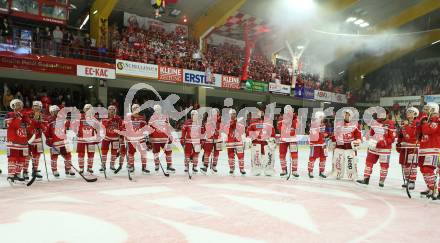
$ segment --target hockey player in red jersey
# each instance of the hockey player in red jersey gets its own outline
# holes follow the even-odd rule
[[[408,190],[413,190],[415,187],[415,183],[417,175],[418,159],[418,149],[419,145],[418,138],[421,132],[420,127],[420,123],[418,119],[419,114],[419,110],[415,107],[411,107],[406,110],[406,115],[407,119],[403,123],[403,125],[400,130],[398,134],[398,141],[396,145],[396,149],[399,153],[399,162],[403,168],[405,181],[406,179],[408,184],[403,184],[402,187],[406,187],[408,185]]]
[[[87,172],[93,175],[93,168],[94,158],[96,146],[99,142],[99,135],[97,129],[100,123],[95,117],[95,113],[91,104],[86,104],[83,109],[84,113],[81,116],[79,123],[77,145],[78,160],[80,171],[80,173],[84,173],[85,154],[87,150]]]
[[[312,119],[309,135],[310,145],[310,153],[308,167],[308,174],[309,178],[314,178],[313,174],[313,170],[314,166],[316,160],[319,159],[319,176],[322,178],[327,178],[324,174],[327,155],[326,141],[325,140],[328,136],[324,122],[325,113],[321,111],[317,111],[315,115],[314,119]]]
[[[110,170],[116,170],[115,166],[115,162],[121,147],[119,135],[116,131],[121,130],[122,124],[122,118],[117,115],[116,112],[117,111],[115,106],[112,105],[108,107],[108,118],[102,119],[102,124],[105,129],[105,136],[102,142],[101,148],[102,154],[102,166],[100,170],[102,173],[106,167],[108,154],[109,149],[111,151],[110,164]]]
[[[364,179],[356,182],[367,185],[369,184],[370,177],[373,170],[373,166],[379,161],[381,169],[380,170],[380,175],[379,186],[384,188],[384,183],[387,177],[390,160],[391,151],[392,145],[394,141],[396,136],[396,132],[394,126],[394,122],[390,120],[387,120],[387,116],[385,112],[377,115],[376,123],[372,125],[369,131],[368,138],[368,149],[365,168],[364,173]]]
[[[244,149],[245,131],[245,127],[242,120],[238,121],[235,110],[230,108],[229,113],[229,120],[221,125],[221,129],[222,133],[226,135],[226,145],[228,156],[228,161],[230,169],[230,174],[233,175],[235,170],[235,156],[237,156],[239,167],[240,173],[244,176],[246,173],[244,167]]]
[[[57,120],[57,116],[60,109],[57,105],[53,105],[49,107],[49,111],[50,115],[47,119],[45,127],[44,134],[46,138],[46,144],[50,147],[51,161],[51,169],[55,177],[58,178],[60,175],[57,168],[57,164],[58,156],[60,155],[64,158],[65,162],[65,172],[66,176],[73,176],[76,174],[72,169],[71,150],[67,138],[67,129],[70,124],[68,121],[61,119]]]
[[[185,166],[185,172],[188,172],[190,160],[194,164],[192,169],[194,173],[198,173],[197,167],[198,163],[198,159],[201,148],[202,138],[203,140],[202,134],[203,134],[201,121],[198,118],[198,112],[194,109],[191,113],[191,118],[186,121],[183,126],[182,131],[181,139],[181,143],[184,148],[185,160],[184,162]]]
[[[216,167],[218,161],[219,153],[222,149],[223,144],[220,136],[221,122],[221,118],[219,114],[219,110],[215,108],[212,109],[204,126],[205,136],[204,134],[205,141],[203,149],[204,149],[204,162],[203,160],[204,165],[201,169],[202,173],[206,173],[209,167],[209,163],[210,157],[212,160],[211,169],[215,174],[217,171]]]
[[[35,176],[37,180],[43,179],[38,168],[41,155],[44,151],[42,140],[42,135],[44,128],[44,124],[45,124],[42,112],[43,107],[41,101],[34,101],[32,107],[32,111],[29,113],[27,115],[31,122],[35,132],[35,139],[30,146],[30,153],[32,160],[32,176],[36,175]],[[29,160],[26,160],[23,171],[23,175],[25,179],[29,178],[28,174]]]
[[[17,99],[13,99],[10,103],[10,107],[13,111],[8,113],[6,117],[5,122],[7,129],[7,142],[8,172],[8,176],[7,180],[11,183],[15,181],[25,181],[21,174],[25,161],[29,159],[29,145],[32,144],[35,138],[35,134],[32,136],[33,130],[32,125],[30,121],[27,117],[22,114],[23,104],[21,100]]]
[[[275,139],[275,130],[273,124],[265,119],[264,112],[261,110],[259,110],[258,118],[253,121],[248,127],[246,132],[247,138],[252,140],[252,150],[253,154],[252,159],[252,173],[257,176],[261,174],[263,170],[266,175],[270,176],[274,174],[274,159]]]
[[[162,113],[162,107],[157,104],[153,106],[154,113],[149,120],[148,124],[149,134],[149,142],[151,143],[153,152],[155,167],[155,171],[158,172],[159,170],[160,159],[159,156],[161,148],[164,151],[166,159],[167,167],[167,171],[170,173],[175,173],[175,170],[172,165],[172,151],[171,144],[173,140],[172,132],[172,128],[169,122],[169,117]]]
[[[145,116],[140,114],[140,106],[137,104],[133,104],[131,108],[132,113],[127,115],[124,120],[123,125],[123,129],[124,131],[119,134],[123,135],[128,145],[127,149],[128,155],[128,169],[130,173],[134,173],[134,157],[137,150],[141,158],[142,174],[149,174],[150,172],[147,167],[147,150],[146,139],[145,139],[147,131],[147,124]]]
[[[348,109],[344,109],[342,113],[343,113],[343,121],[335,121],[335,126],[334,134],[332,137],[332,142],[329,147],[332,151],[334,148],[333,163],[333,167],[332,176],[335,175],[338,180],[343,178],[346,170],[348,174],[348,178],[355,181],[357,177],[357,151],[362,141],[362,137],[360,127],[358,123],[353,119],[354,114],[352,110]]]
[[[419,156],[419,162],[420,170],[423,175],[426,184],[429,189],[421,194],[425,195],[429,198],[437,199],[436,197],[437,191],[436,193],[435,188],[436,178],[435,171],[438,165],[439,160],[440,146],[440,128],[439,109],[439,105],[435,103],[428,103],[427,105],[429,108],[428,116],[421,119],[421,133],[422,135],[420,143]]]
[[[294,113],[293,108],[289,105],[284,106],[284,112],[283,116],[279,119],[278,124],[278,130],[280,131],[279,148],[279,152],[281,168],[282,172],[280,174],[282,177],[287,175],[287,171],[286,156],[289,149],[289,153],[290,151],[291,171],[293,176],[299,177],[298,170],[298,147],[296,134],[296,130],[298,123],[297,117]]]

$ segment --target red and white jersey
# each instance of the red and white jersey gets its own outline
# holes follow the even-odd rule
[[[368,152],[379,155],[387,155],[391,154],[392,145],[396,137],[396,133],[394,125],[394,122],[390,120],[387,120],[382,122],[378,121],[373,125],[371,127],[368,134],[369,139],[377,142],[375,149],[372,147],[368,148]]]
[[[99,138],[98,137],[97,130],[94,128],[98,128],[100,124],[98,120],[94,117],[86,117],[85,114],[81,114],[81,117],[79,121],[79,125],[77,137],[77,142],[80,143],[97,143]]]
[[[329,136],[328,135],[326,131],[326,127],[324,123],[322,121],[314,120],[313,120],[311,124],[311,125],[309,133],[309,140],[310,146],[324,146],[325,144],[325,138]]]
[[[44,128],[45,126],[44,133],[46,138],[46,142],[49,146],[53,146],[57,148],[63,147],[66,145],[67,133],[67,128],[69,127],[70,123],[69,121],[61,119],[57,120],[57,116],[52,116],[52,115],[47,118]]]
[[[203,135],[202,134],[204,133],[203,128],[201,123],[195,122],[191,119],[188,119],[184,124],[182,130],[181,140],[185,143],[200,144],[201,140],[203,139]]]
[[[400,130],[400,133],[398,137],[398,141],[397,143],[403,148],[412,148],[416,147],[418,136],[421,132],[421,128],[417,119],[412,122],[402,126]]]
[[[153,143],[167,143],[171,140],[173,139],[172,136],[172,128],[169,122],[169,120],[168,116],[161,114],[162,115],[154,114],[153,114],[150,119],[148,123],[149,137],[150,142]]]
[[[422,156],[429,155],[438,155],[440,152],[440,121],[438,117],[432,117],[429,122],[427,122],[421,125],[422,139],[421,137],[419,154]]]
[[[217,117],[217,120],[216,118],[208,117],[208,119],[206,123],[205,122],[204,127],[205,135],[204,133],[205,142],[208,143],[216,143],[220,141],[219,138],[220,137],[221,121],[220,117]]]
[[[239,147],[243,146],[243,138],[245,135],[245,127],[242,123],[237,121],[237,119],[233,119],[235,120],[230,120],[226,123],[221,125],[221,131],[227,135],[226,147],[232,148],[235,147]]]
[[[362,136],[359,124],[357,123],[353,123],[342,121],[341,122],[337,122],[335,125],[334,133],[332,137],[332,141],[337,143],[336,144],[336,148],[348,150],[346,149],[352,149],[352,147],[351,143],[356,140],[361,140]]]
[[[45,128],[44,127],[46,123],[43,117],[43,116],[42,112],[39,119],[35,119],[35,113],[33,112],[29,112],[27,115],[31,124],[34,129],[35,133],[35,139],[32,144],[35,145],[37,144],[41,144],[42,140],[42,132],[43,132]]]
[[[32,135],[34,129],[33,128],[29,118],[21,113],[19,112],[9,112],[5,118],[5,122],[7,126],[7,144],[6,142],[7,147],[11,149],[24,150],[28,148],[28,141]]]
[[[123,128],[125,137],[128,142],[138,142],[142,143],[145,142],[145,133],[147,132],[146,128],[147,124],[145,116],[141,115],[132,115],[132,116],[125,118],[124,122],[123,123]]]
[[[278,124],[278,129],[280,132],[280,141],[281,143],[292,142],[297,142],[296,134],[296,130],[298,123],[296,116],[290,117],[288,115],[284,115],[283,117],[279,119]]]
[[[110,141],[118,141],[119,139],[119,134],[118,134],[114,131],[119,130],[123,129],[122,128],[122,118],[117,115],[112,116],[114,117],[109,117],[102,120],[102,125],[104,126],[105,130],[105,140]]]
[[[258,119],[251,123],[247,129],[246,133],[248,137],[249,137],[254,141],[266,141],[270,138],[275,138],[275,130],[272,124],[268,122],[264,121],[264,119]]]

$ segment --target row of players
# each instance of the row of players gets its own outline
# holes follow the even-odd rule
[[[92,173],[96,145],[101,144],[102,158],[102,171],[106,169],[107,156],[110,151],[110,170],[116,170],[115,163],[119,156],[119,167],[126,156],[129,172],[134,173],[134,156],[137,150],[140,154],[143,173],[149,173],[147,166],[147,151],[151,148],[154,156],[155,171],[159,170],[159,154],[162,149],[166,156],[167,171],[173,173],[171,144],[175,142],[172,136],[172,128],[166,115],[162,113],[160,105],[154,105],[154,113],[148,121],[140,113],[140,106],[135,104],[131,107],[133,112],[124,119],[116,115],[116,108],[112,106],[108,107],[108,117],[99,122],[95,117],[95,112],[90,104],[86,104],[79,120],[56,119],[60,108],[56,106],[50,106],[50,116],[44,120],[41,114],[41,102],[37,101],[33,102],[32,112],[26,114],[22,113],[23,103],[19,100],[12,100],[11,105],[12,111],[7,116],[8,181],[22,181],[28,178],[29,157],[32,158],[32,173],[38,179],[42,178],[38,169],[40,157],[44,147],[42,136],[46,136],[46,144],[50,147],[52,173],[58,178],[57,161],[59,154],[65,159],[65,175],[75,175],[71,168],[71,156],[66,134],[68,128],[77,128],[77,150],[80,173],[84,172],[85,155],[87,154],[87,172]],[[180,140],[185,156],[185,172],[189,171],[189,163],[193,163],[192,172],[197,172],[199,153],[204,149],[202,172],[207,173],[211,159],[211,169],[215,174],[219,152],[226,146],[230,173],[234,174],[236,157],[240,173],[244,175],[244,150],[250,147],[252,155],[252,174],[257,175],[263,174],[274,175],[274,151],[278,142],[282,177],[288,174],[286,155],[290,154],[292,176],[298,177],[298,149],[296,135],[298,121],[291,106],[287,105],[284,109],[284,114],[277,123],[280,133],[277,137],[272,122],[264,119],[264,112],[260,111],[258,117],[251,120],[250,125],[246,127],[244,121],[237,118],[235,110],[231,109],[227,121],[222,121],[218,109],[212,109],[205,124],[200,121],[198,111],[192,110],[190,118],[184,123]],[[399,162],[402,166],[409,189],[414,189],[418,166],[422,173],[428,189],[425,194],[434,198],[436,182],[435,170],[438,165],[438,156],[440,152],[440,130],[438,123],[439,106],[435,103],[428,103],[422,113],[414,107],[407,108],[406,120],[402,127],[398,126],[396,131],[394,122],[387,120],[385,116],[377,118],[367,135],[369,145],[364,174],[364,179],[356,181],[368,185],[374,164],[379,163],[381,168],[379,185],[383,187],[388,171],[392,145],[397,137],[397,149],[400,154]],[[334,134],[326,133],[323,112],[316,112],[312,121],[309,136],[311,150],[308,165],[309,176],[313,177],[314,162],[319,159],[319,176],[325,179],[324,170],[328,150],[333,152],[333,165],[332,174],[339,180],[346,172],[349,179],[357,180],[357,150],[363,140],[358,122],[353,120],[353,112],[346,108],[343,121],[335,121]],[[101,137],[98,131],[104,131]]]

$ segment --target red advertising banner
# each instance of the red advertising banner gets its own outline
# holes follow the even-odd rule
[[[77,76],[77,65],[79,65],[115,70],[115,64],[102,63],[91,61],[82,60],[66,58],[62,58],[50,56],[44,56],[28,54],[16,54],[12,52],[4,51],[0,51],[0,67],[34,71],[41,72],[71,75]]]
[[[25,55],[21,55],[8,52],[0,52],[0,67],[10,68],[42,72],[43,72],[72,75],[77,76],[77,67],[76,63],[62,63],[56,58],[47,56]]]
[[[223,88],[234,89],[240,89],[241,87],[241,85],[240,78],[238,77],[223,75],[222,76],[222,83],[221,87]]]
[[[159,72],[158,79],[161,81],[169,82],[182,83],[183,81],[183,69],[179,68],[170,67],[166,66],[159,66]]]

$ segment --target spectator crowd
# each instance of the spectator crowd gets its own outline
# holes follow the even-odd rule
[[[413,96],[436,94],[440,94],[440,64],[439,60],[418,62],[410,59],[402,59],[386,66],[379,70],[365,77],[363,88],[358,91],[361,100],[368,102],[372,102],[379,101],[380,97]]]

